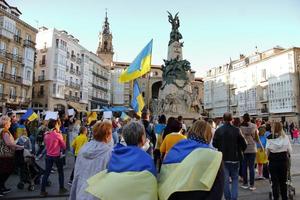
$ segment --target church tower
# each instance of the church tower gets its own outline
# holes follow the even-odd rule
[[[111,66],[113,61],[113,56],[114,52],[113,51],[112,38],[112,34],[110,31],[108,19],[107,14],[107,10],[104,23],[102,28],[102,32],[99,33],[99,43],[97,51],[97,56],[102,59],[107,66]]]

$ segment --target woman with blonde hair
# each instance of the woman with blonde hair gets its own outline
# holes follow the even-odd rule
[[[15,166],[14,163],[14,154],[15,150],[21,150],[25,147],[18,145],[15,144],[14,139],[12,135],[9,131],[9,129],[11,125],[11,121],[10,117],[6,116],[2,116],[0,119],[0,171],[0,197],[7,193],[11,191],[12,190],[5,188],[5,183],[13,171]]]
[[[272,187],[273,196],[274,200],[279,200],[279,188],[282,200],[288,200],[287,193],[287,172],[288,168],[289,154],[291,153],[292,149],[289,138],[283,131],[283,127],[281,122],[274,122],[274,130],[272,134],[268,136],[266,146],[266,148],[269,160],[269,170],[271,175]]]
[[[224,181],[224,175],[222,161],[222,153],[217,151],[210,147],[210,142],[212,138],[212,130],[210,124],[202,120],[197,120],[190,129],[188,135],[188,139],[181,140],[170,149],[163,162],[160,175],[159,186],[159,199],[164,200],[183,200],[187,199],[191,200],[198,199],[209,200],[207,199],[221,200],[223,195]]]
[[[93,139],[84,145],[80,150],[77,157],[75,167],[74,173],[74,177],[70,194],[70,200],[83,199],[87,200],[98,199],[84,190],[88,187],[87,182],[88,179],[106,168],[111,156],[113,146],[112,139],[112,124],[110,120],[104,120],[103,122],[99,121],[93,127]]]

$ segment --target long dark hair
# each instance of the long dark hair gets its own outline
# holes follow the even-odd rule
[[[250,122],[250,115],[247,113],[246,112],[243,116],[243,121],[240,126],[244,126],[247,127],[249,126],[248,122]]]

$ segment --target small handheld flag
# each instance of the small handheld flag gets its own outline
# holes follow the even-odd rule
[[[133,96],[132,100],[131,105],[138,116],[141,116],[142,109],[143,109],[145,105],[142,94],[140,91],[139,86],[137,81],[135,79],[133,87]]]
[[[38,118],[38,115],[31,109],[33,108],[31,108],[26,111],[26,112],[20,119],[32,121]]]
[[[130,81],[142,76],[148,72],[149,72],[151,68],[151,64],[152,50],[153,40],[151,40],[138,55],[135,59],[130,65],[129,67],[124,70],[119,78],[119,82],[121,82],[121,83]]]

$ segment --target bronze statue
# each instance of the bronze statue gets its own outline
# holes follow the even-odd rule
[[[168,21],[170,22],[172,26],[172,30],[170,34],[170,36],[169,47],[173,42],[177,41],[178,43],[181,38],[182,40],[182,36],[178,29],[180,25],[179,17],[178,16],[178,11],[173,18],[172,14],[168,11],[167,11],[169,15],[168,16]],[[181,44],[182,46],[182,43]]]

